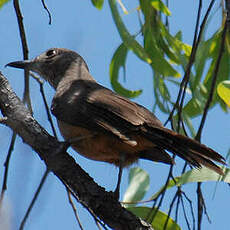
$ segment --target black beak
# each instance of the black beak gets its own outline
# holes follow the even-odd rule
[[[22,61],[19,61],[11,62],[5,65],[6,68],[8,66],[16,68],[25,69],[29,68],[29,67],[32,63],[32,61],[30,60],[26,60]]]

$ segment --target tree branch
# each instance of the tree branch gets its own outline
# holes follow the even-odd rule
[[[150,225],[146,223],[122,207],[118,201],[114,197],[112,192],[106,192],[105,189],[97,185],[89,175],[76,163],[74,159],[63,150],[63,143],[58,142],[56,138],[48,134],[46,130],[38,124],[38,123],[32,116],[25,106],[13,91],[5,77],[0,72],[0,108],[4,117],[7,117],[5,123],[22,138],[24,142],[31,146],[33,149],[45,163],[48,169],[54,173],[59,179],[64,184],[68,187],[75,198],[80,201],[83,206],[95,214],[100,219],[109,226],[114,229],[131,230],[138,229],[152,229]]]

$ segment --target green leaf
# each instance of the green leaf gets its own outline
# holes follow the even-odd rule
[[[171,35],[168,30],[166,26],[160,21],[159,22],[159,27],[160,27],[163,38],[165,38],[167,40],[170,47],[175,53],[177,55],[181,55],[182,51],[184,52],[184,53],[187,57],[190,56],[192,47],[191,46],[187,44],[182,42],[180,39],[181,35],[182,36],[180,32],[179,32],[174,36]]]
[[[157,10],[163,13],[167,16],[170,16],[171,14],[171,13],[165,4],[160,0],[151,0],[151,5]]]
[[[194,128],[191,120],[187,114],[183,112],[183,117],[186,124],[189,129],[190,132],[192,137],[194,138],[196,136],[196,132]]]
[[[177,186],[178,186],[189,183],[195,182],[199,182],[216,181],[222,181],[228,183],[230,183],[230,169],[223,166],[224,176],[219,175],[219,174],[212,170],[208,168],[204,167],[200,168],[202,169],[193,169],[183,174],[182,175],[178,180],[177,182]]]
[[[195,89],[194,88],[192,94],[193,92],[192,99],[184,106],[183,110],[186,115],[191,118],[192,118],[201,114],[203,114],[204,108],[207,101],[208,94],[209,94],[208,90],[204,84],[200,82],[199,83]]]
[[[212,38],[206,41],[201,41],[197,50],[196,57],[194,65],[195,69],[195,78],[193,83],[192,86],[194,89],[194,91],[201,80],[203,73],[205,69],[204,69],[206,65],[207,61],[209,57],[208,55],[204,55],[204,54],[208,54],[211,46],[214,40],[215,40],[215,36],[212,37]]]
[[[0,0],[0,8],[6,3],[10,1],[8,0]]]
[[[92,4],[98,9],[101,10],[103,6],[104,0],[91,0]]]
[[[209,94],[212,83],[212,79],[215,67],[216,67],[216,62],[219,51],[217,48],[219,45],[217,41],[218,37],[219,36],[215,35],[215,39],[212,40],[212,44],[208,44],[209,49],[209,53],[208,57],[212,58],[208,71],[202,84],[199,80],[199,77],[201,76],[197,75],[198,79],[195,79],[193,86],[193,96],[191,100],[187,103],[183,110],[190,118],[203,114],[203,110]],[[221,82],[226,80],[229,79],[230,73],[230,55],[227,51],[227,49],[225,49],[221,60],[216,83],[217,85]],[[218,103],[220,104],[222,109],[226,112],[226,108],[223,106],[223,102],[217,95],[217,91],[215,88],[212,103],[210,108],[211,108]]]
[[[225,80],[227,81],[222,81],[222,82],[218,84],[217,91],[218,94],[226,104],[230,107],[230,80]]]
[[[164,81],[160,76],[160,75],[156,73],[153,79],[154,81],[154,95],[156,103],[162,112],[167,113],[167,114],[170,113],[170,109],[168,103],[169,101],[170,103],[170,95],[166,85],[165,85]]]
[[[178,64],[180,61],[173,49],[167,44],[167,40],[165,38],[165,31],[167,31],[164,26],[156,12],[151,6],[150,1],[141,0],[140,3],[141,9],[145,17],[145,23],[143,27],[144,41],[144,47],[152,61],[151,65],[154,71],[164,76],[180,77],[180,75],[169,62],[167,59],[167,56],[173,62]]]
[[[161,78],[159,78],[159,91],[162,96],[164,99],[164,100],[169,101],[170,99],[170,94],[168,89],[163,79]]]
[[[144,34],[144,43],[145,49],[148,53],[152,60],[152,64],[151,65],[153,68],[153,70],[160,74],[164,75],[162,76],[167,76],[180,77],[180,75],[169,63],[166,59],[165,59],[163,51],[159,49],[157,41],[156,42],[155,37],[151,30],[151,29],[146,27]]]
[[[182,31],[178,31],[175,35],[174,37],[179,40],[181,41],[182,39]]]
[[[165,222],[167,221],[168,215],[165,213],[159,210],[158,211],[154,208],[144,207],[130,207],[126,209],[130,211],[133,213],[133,214],[145,220],[148,216],[147,222],[149,222],[155,230],[181,230],[181,229],[177,223],[170,217],[169,217],[167,225],[167,228],[164,228]],[[157,211],[156,215],[155,216],[152,221],[153,222],[150,222],[152,218],[156,211]]]
[[[142,200],[142,199],[149,188],[149,184],[150,180],[149,176],[146,171],[145,171],[138,167],[134,167],[136,168],[131,168],[129,172],[129,185],[124,195],[123,202],[129,202],[138,201]],[[124,205],[127,206],[129,205]]]
[[[225,167],[222,167],[224,174],[224,176],[219,175],[219,174],[212,170],[208,168],[204,167],[200,168],[202,169],[193,169],[183,174],[179,177],[176,177],[175,180],[170,180],[167,187],[166,188],[167,189],[171,188],[175,186],[179,186],[190,183],[195,182],[201,182],[216,181],[220,181],[228,183],[230,183],[230,169]],[[161,186],[163,187],[156,193],[150,198],[153,199],[154,199],[165,189],[165,186]]]
[[[207,89],[207,92],[209,92],[212,85],[212,81],[215,70],[218,57],[219,53],[220,43],[222,38],[221,37],[222,29],[221,31],[215,34],[211,45],[210,46],[209,55],[212,59],[207,75],[206,75],[204,80],[204,84]],[[227,80],[229,80],[230,72],[230,54],[229,49],[225,48],[223,53],[220,64],[217,77],[216,86],[221,82]],[[218,96],[216,88],[215,89],[212,104],[212,108],[216,103],[220,104],[222,108],[224,108],[222,104],[222,99]],[[224,111],[226,110],[225,108]]]
[[[114,90],[121,95],[129,98],[133,98],[139,96],[142,92],[142,90],[138,90],[134,91],[126,89],[118,82],[119,75],[119,71],[122,66],[125,70],[125,64],[128,50],[124,43],[122,43],[117,49],[114,54],[111,61],[110,66],[109,73],[110,71],[110,78],[111,84]]]
[[[152,63],[152,61],[149,57],[144,48],[135,40],[133,36],[132,37],[126,28],[119,14],[116,4],[116,0],[109,0],[109,4],[111,9],[112,16],[116,25],[121,38],[125,44],[127,48],[131,50],[141,59],[146,62],[150,64]]]

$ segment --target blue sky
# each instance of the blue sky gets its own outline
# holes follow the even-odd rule
[[[28,0],[22,2],[21,8],[23,13],[29,51],[29,56],[33,57],[51,47],[63,47],[75,50],[85,59],[89,66],[90,71],[97,81],[105,86],[110,87],[109,72],[109,64],[114,52],[121,42],[106,0],[103,9],[99,11],[93,7],[90,1],[81,1],[71,0],[67,2],[51,0],[47,1],[47,5],[52,15],[52,25],[48,25],[48,17],[46,12],[43,8],[40,1]],[[22,142],[21,138],[17,138],[15,149],[11,160],[7,194],[7,202],[10,212],[12,229],[17,229],[34,192],[45,169],[44,164],[32,150]],[[65,188],[57,178],[50,174],[24,229],[79,229],[67,198]],[[0,10],[0,66],[3,73],[9,80],[18,96],[22,97],[23,91],[23,72],[16,69],[4,68],[5,64],[11,61],[22,59],[22,51],[16,19],[12,0]],[[207,209],[213,224],[209,224],[206,218],[204,218],[203,229],[213,230],[217,229],[228,230],[228,206],[230,199],[228,186],[220,183],[213,199],[215,183],[207,183],[203,185]],[[144,89],[143,95],[134,100],[151,110],[154,102],[152,87],[152,75],[149,66],[137,59],[133,54],[129,52],[127,64],[127,78],[124,84],[129,89]],[[217,150],[225,156],[229,147],[229,133],[230,127],[229,114],[225,114],[217,107],[210,111],[202,137],[202,142]],[[169,4],[172,15],[170,19],[170,31],[174,34],[182,29],[184,42],[191,44],[193,35],[197,9],[192,0],[182,1],[176,0]],[[97,182],[108,190],[113,190],[116,184],[117,174],[117,169],[105,163],[91,161],[80,156],[73,151],[69,150],[76,160]],[[151,175],[151,186],[149,196],[156,191],[162,184],[163,178],[167,178],[168,166],[145,161],[140,161],[138,165],[146,170]],[[51,134],[51,131],[40,95],[38,83],[31,79],[31,96],[34,112],[34,116]],[[3,164],[10,141],[11,131],[7,128],[0,126],[0,143],[1,147],[0,162],[0,181],[2,181],[3,169]],[[124,1],[131,14],[122,16],[131,32],[134,33],[138,31],[138,20],[134,9],[137,5],[137,1],[129,1],[129,4]],[[76,204],[84,229],[95,229],[94,221],[80,204]],[[207,36],[217,29],[221,20],[221,15],[217,13],[214,20],[210,23]],[[45,87],[48,103],[50,104],[55,91],[46,83]],[[188,184],[185,189],[188,193],[191,199],[196,196],[196,187]],[[128,170],[125,170],[122,182],[122,194],[127,187],[127,180]],[[163,123],[167,116],[156,110],[156,114]],[[170,195],[162,210],[167,211]],[[177,158],[177,164],[179,169],[182,161]],[[199,119],[194,119],[195,126],[199,124]],[[184,220],[180,226],[185,227]],[[196,199],[194,198],[194,206],[196,206]],[[205,9],[206,0],[203,4]],[[172,93],[176,95],[177,91]],[[63,138],[59,135],[60,140]]]

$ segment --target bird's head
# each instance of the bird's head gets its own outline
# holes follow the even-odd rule
[[[14,67],[16,68],[25,69],[37,73],[46,80],[55,88],[56,88],[58,84],[65,75],[67,70],[68,71],[71,67],[72,65],[75,70],[76,74],[74,74],[75,76],[80,78],[81,76],[79,75],[81,68],[82,67],[88,70],[88,69],[87,65],[82,57],[74,51],[62,48],[51,48],[41,54],[33,59],[29,60],[17,61],[8,63],[6,66]]]

